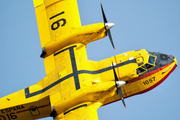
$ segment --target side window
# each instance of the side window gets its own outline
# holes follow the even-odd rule
[[[139,74],[145,72],[146,70],[140,67],[140,68],[137,69],[137,74]]]
[[[149,61],[148,62],[153,65],[155,64],[155,57],[151,56],[149,56]]]
[[[144,69],[149,69],[153,67],[153,65],[147,64],[146,64],[142,66]]]
[[[137,74],[140,74],[153,67],[153,65],[147,64],[146,64],[142,66],[137,69],[136,68]]]

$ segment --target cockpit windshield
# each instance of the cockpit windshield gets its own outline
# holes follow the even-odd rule
[[[155,57],[154,57],[150,55],[149,58],[148,63],[152,64],[153,66],[155,63]]]
[[[145,72],[155,66],[155,63],[156,57],[153,52],[147,51],[149,54],[149,59],[146,60],[149,60],[145,63],[143,64],[145,65],[141,65],[137,70],[136,68],[137,74],[141,74]]]
[[[150,51],[146,50],[149,54],[154,56],[154,53]]]

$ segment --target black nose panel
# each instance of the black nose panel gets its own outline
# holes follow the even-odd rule
[[[158,67],[161,67],[173,62],[174,62],[174,61],[170,55],[162,54],[163,53],[158,53],[154,52],[154,53],[157,57],[156,64]]]
[[[160,54],[161,61],[162,60],[168,60],[168,55],[162,54]]]

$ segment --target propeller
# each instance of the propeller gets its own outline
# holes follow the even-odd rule
[[[113,48],[115,49],[115,48],[112,38],[110,30],[110,27],[111,29],[114,25],[114,23],[108,23],[107,19],[105,15],[105,13],[103,9],[102,2],[101,4],[101,8],[103,17],[104,23],[106,30],[106,34],[109,38]]]
[[[112,62],[113,71],[115,79],[117,90],[117,92],[120,96],[124,106],[126,109],[126,106],[122,92],[122,91],[121,87],[125,85],[126,83],[126,81],[119,81],[115,70],[114,64]]]

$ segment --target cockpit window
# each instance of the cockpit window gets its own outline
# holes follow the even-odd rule
[[[151,56],[149,56],[148,64],[149,63],[153,65],[155,64],[155,57]]]
[[[150,51],[147,50],[147,51],[150,55],[154,55],[154,53]]]
[[[146,72],[146,70],[140,67],[140,68],[137,69],[137,74],[143,73],[145,70]]]
[[[144,69],[149,69],[153,67],[153,65],[147,64],[146,64],[142,66]]]
[[[153,67],[153,65],[151,65],[147,63],[148,64],[146,64],[142,66],[137,69],[137,74],[143,73],[144,72],[149,69]]]
[[[153,52],[147,51],[149,54],[147,57],[149,56],[148,62],[146,58],[146,61],[142,64],[140,64],[138,63],[139,68],[136,69],[137,74],[141,74],[154,67],[155,65],[156,56],[155,56]]]

